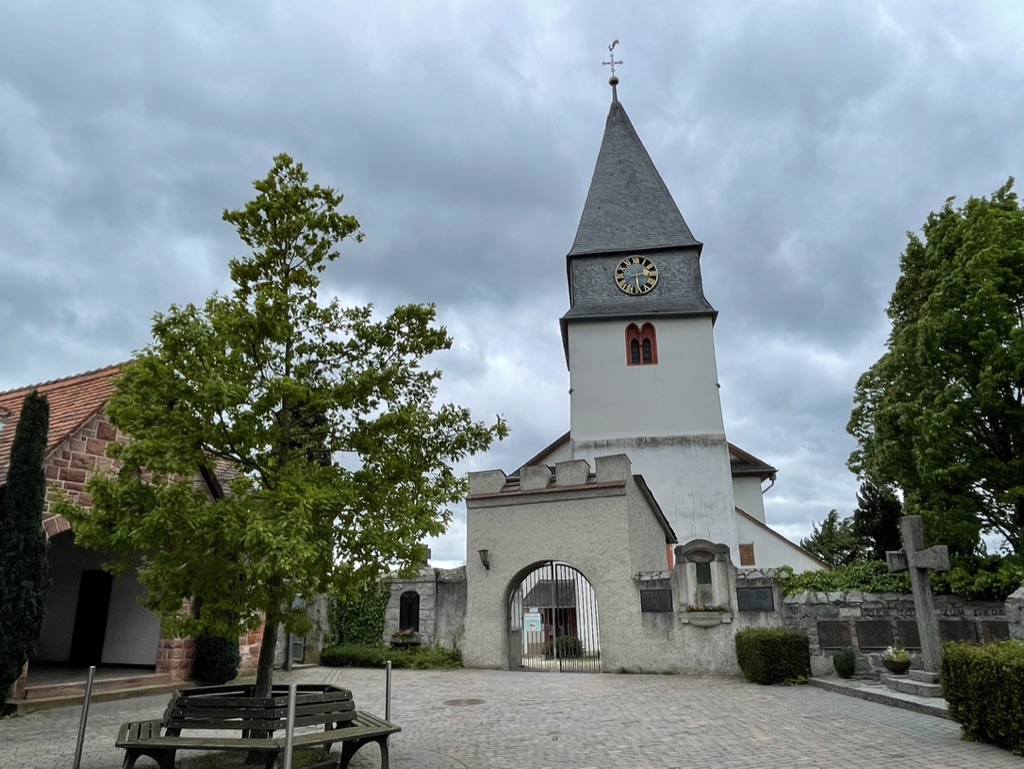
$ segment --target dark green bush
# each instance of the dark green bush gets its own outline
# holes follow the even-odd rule
[[[736,634],[735,641],[738,663],[744,675],[749,681],[760,684],[794,683],[805,680],[810,674],[809,642],[806,633],[778,628],[748,628]]]
[[[550,640],[544,644],[543,652],[545,659],[553,659],[557,649],[557,657],[561,659],[574,659],[582,657],[584,652],[584,648],[580,639],[575,636],[560,636],[554,641]]]
[[[359,667],[382,668],[389,659],[394,669],[445,669],[460,668],[462,664],[461,654],[458,650],[441,647],[394,648],[381,646],[349,644],[325,647],[321,655],[321,664],[334,667]]]
[[[833,659],[833,664],[836,671],[839,676],[844,679],[850,679],[854,674],[856,669],[857,659],[856,653],[852,647],[846,647],[836,654]]]
[[[1016,640],[980,646],[952,642],[944,644],[940,664],[942,693],[949,705],[949,716],[961,724],[965,736],[974,740],[990,743],[1011,751],[1018,755],[1024,755],[1024,644]]]
[[[226,638],[214,636],[204,631],[194,639],[194,647],[195,653],[192,676],[197,681],[205,685],[220,685],[232,680],[237,676],[240,658],[237,638]]]

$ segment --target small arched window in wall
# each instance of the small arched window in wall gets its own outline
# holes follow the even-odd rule
[[[626,348],[626,360],[628,366],[641,365],[656,365],[658,361],[656,335],[654,326],[650,323],[644,323],[641,327],[634,323],[628,325],[625,332]]]
[[[414,591],[405,591],[400,598],[400,607],[399,630],[403,631],[408,630],[419,632],[420,628],[420,597],[418,593]]]

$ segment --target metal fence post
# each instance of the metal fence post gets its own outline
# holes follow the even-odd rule
[[[90,666],[86,686],[82,711],[80,719],[73,769],[80,769],[81,759],[92,689],[96,668],[95,666]]]
[[[389,659],[386,663],[386,690],[385,713],[385,720],[390,722],[392,681],[392,663]]]
[[[287,707],[285,744],[283,769],[292,769],[292,764],[297,692],[297,683],[290,683],[288,687],[288,698]]]

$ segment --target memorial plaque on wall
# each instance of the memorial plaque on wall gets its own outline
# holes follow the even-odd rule
[[[982,639],[982,643],[989,643],[998,641],[1009,640],[1009,634],[1008,623],[1004,621],[988,621],[980,623]]]
[[[891,623],[887,620],[865,620],[856,622],[856,627],[858,639],[858,645],[861,650],[872,649],[883,649],[894,644]]]
[[[774,605],[773,588],[766,586],[752,587],[737,588],[737,606],[739,611],[764,612],[771,612],[775,609]]]
[[[640,589],[641,607],[641,611],[647,613],[667,613],[673,611],[672,591],[668,588],[658,589]]]
[[[819,647],[823,649],[840,649],[851,645],[851,634],[848,622],[830,620],[816,622],[819,641]]]
[[[919,650],[921,647],[920,638],[916,620],[897,620],[898,645],[908,649]]]
[[[972,643],[977,642],[975,623],[971,620],[939,620],[939,632],[941,641],[966,641]]]

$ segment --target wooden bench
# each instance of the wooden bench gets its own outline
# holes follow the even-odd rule
[[[286,686],[274,686],[270,698],[254,698],[254,686],[228,686],[181,689],[172,696],[162,719],[128,722],[121,726],[115,745],[126,750],[123,769],[132,769],[140,756],[148,756],[162,769],[173,769],[176,752],[181,749],[264,753],[266,769],[274,769],[285,748],[288,690]],[[318,769],[346,769],[355,753],[367,743],[376,742],[381,750],[381,769],[389,768],[388,736],[401,729],[370,714],[356,711],[350,691],[329,685],[299,684],[296,698],[295,727],[323,727],[323,731],[307,731],[294,734],[294,749],[322,746],[329,751],[333,743],[342,743],[342,751],[328,762],[317,765]],[[207,732],[194,736],[181,734],[185,730]],[[211,734],[212,731],[238,733],[234,735]]]

